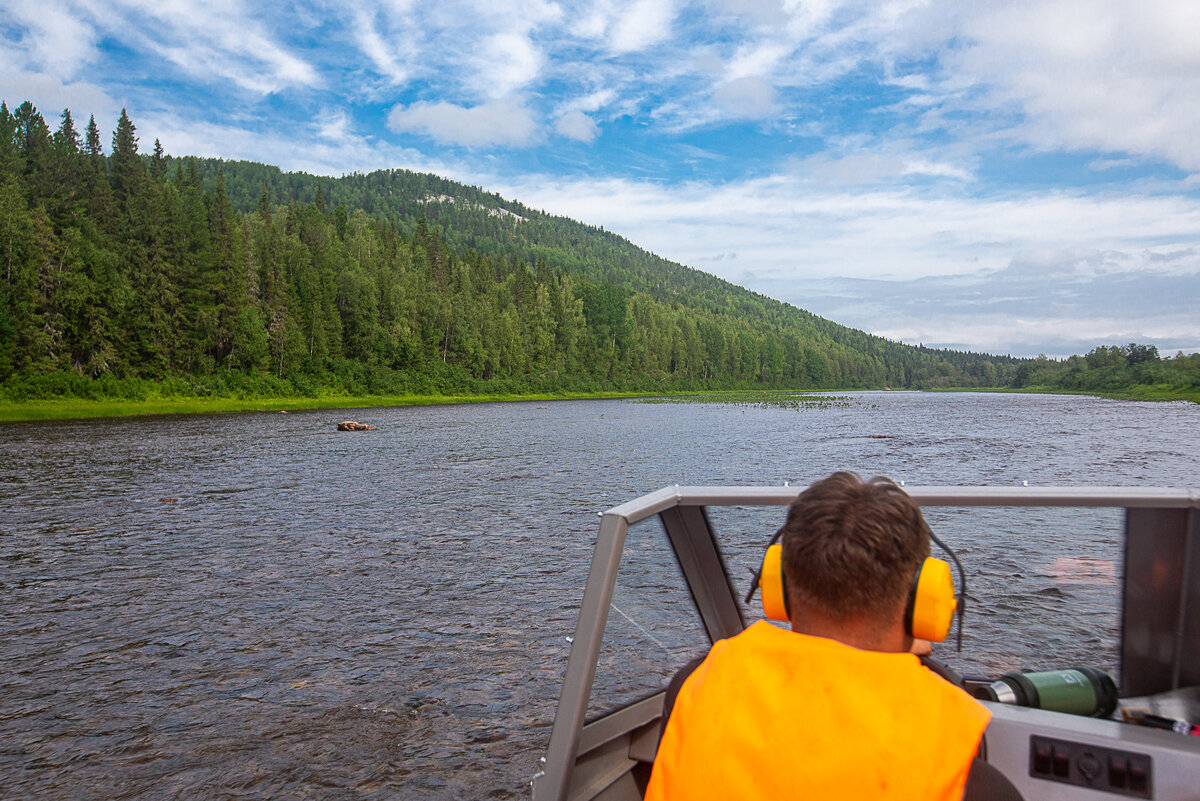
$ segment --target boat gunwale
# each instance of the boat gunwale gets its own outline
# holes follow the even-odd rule
[[[1200,509],[1200,491],[1174,488],[1139,488],[1108,486],[1088,487],[1047,487],[927,486],[901,486],[921,506],[1083,507]],[[753,506],[788,505],[805,489],[805,485],[784,486],[670,486],[601,512],[603,517],[614,516],[632,524],[674,506]]]

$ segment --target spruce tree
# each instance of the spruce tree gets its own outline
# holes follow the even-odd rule
[[[70,110],[66,108],[62,113],[60,127],[55,133],[53,138],[56,149],[65,154],[76,155],[81,151],[81,141],[80,136],[75,127]]]
[[[113,135],[112,146],[110,181],[114,196],[121,211],[129,214],[142,183],[145,173],[145,167],[138,154],[138,143],[135,127],[123,108],[116,129]]]
[[[94,115],[91,115],[86,129],[85,152],[89,157],[99,157],[103,156],[103,152],[99,129],[95,120]]]
[[[156,181],[165,180],[166,174],[166,165],[164,157],[164,151],[160,141],[157,137],[154,143],[154,147],[151,164],[151,173]]]
[[[112,212],[112,203],[111,190],[107,178],[107,159],[103,152],[102,140],[93,114],[86,128],[83,150],[85,160],[81,170],[82,176],[80,196],[88,216],[99,228],[111,231],[116,224],[115,216]]]
[[[0,101],[0,176],[7,174],[15,175],[18,171],[18,159],[19,149],[16,142],[16,121],[4,102]]]
[[[264,181],[259,197],[257,210],[261,219],[265,222],[271,220],[271,204],[270,193],[267,185]]]
[[[80,195],[83,160],[80,135],[76,129],[69,109],[64,109],[59,127],[53,136],[52,152],[49,161],[46,206],[58,229],[73,224],[82,210]]]
[[[52,182],[49,173],[52,139],[49,129],[42,116],[31,102],[25,101],[15,110],[14,117],[16,125],[15,138],[25,162],[21,171],[25,181],[26,196],[32,204],[42,201],[49,192]]]

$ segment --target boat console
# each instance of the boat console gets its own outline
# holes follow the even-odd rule
[[[1033,630],[1030,636],[1049,668],[1066,668],[1087,649],[1111,652],[1110,672],[1117,678],[1121,709],[1108,719],[984,700],[994,716],[986,732],[982,757],[1006,776],[1026,799],[1200,799],[1200,737],[1126,722],[1121,711],[1149,711],[1159,720],[1200,722],[1200,491],[1138,488],[1062,488],[906,487],[936,530],[962,529],[968,541],[956,543],[969,574],[981,574],[979,541],[1005,535],[1001,519],[1017,518],[1022,531],[1040,531],[1051,554],[1036,567],[1015,557],[1007,578],[1001,565],[993,581],[1013,582],[1021,572],[1038,569],[1050,584],[1062,579],[1072,591],[1045,590],[1056,603],[1087,596],[1094,605],[1080,613],[1080,636],[1064,639],[1046,621],[1023,622],[1022,613],[1037,617],[1045,605],[991,610]],[[534,801],[641,800],[659,744],[666,683],[684,663],[706,653],[712,642],[735,635],[762,615],[743,601],[768,537],[803,487],[675,487],[655,492],[603,512],[548,748],[532,786]],[[1029,655],[971,655],[971,645],[997,645],[983,630],[960,656],[944,644],[936,655],[979,685],[990,668],[1002,672]],[[1095,557],[1088,538],[1094,521],[1111,529],[1096,547],[1110,549],[1112,559]],[[987,608],[987,583],[973,577],[967,603]],[[970,609],[965,620],[968,635],[978,627]],[[1107,625],[1113,630],[1107,639],[1097,631]],[[964,522],[978,512],[983,521]]]

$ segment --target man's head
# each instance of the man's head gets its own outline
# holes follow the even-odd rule
[[[879,476],[864,482],[856,473],[838,472],[808,487],[791,505],[782,531],[783,565],[794,623],[798,612],[816,614],[829,621],[875,621],[880,627],[893,627],[901,620],[915,574],[930,552],[928,528],[916,503],[891,480]]]

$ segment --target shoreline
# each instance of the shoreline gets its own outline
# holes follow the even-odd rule
[[[1034,386],[1018,388],[996,387],[942,387],[930,388],[920,391],[937,392],[959,392],[1068,395],[1097,397],[1115,400],[1165,402],[1188,402],[1200,404],[1200,389],[1191,390],[1159,385],[1136,385],[1122,390],[1100,390],[1068,389],[1044,386]]]
[[[524,402],[686,396],[727,396],[733,393],[744,393],[748,396],[784,393],[805,394],[868,391],[911,391],[915,390],[845,389],[817,390],[711,390],[656,392],[636,391],[614,391],[508,394],[330,396],[318,397],[255,398],[168,397],[139,400],[94,400],[70,398],[28,401],[0,401],[0,424],[9,423],[189,414],[218,414],[371,408],[505,402]],[[1071,390],[1049,387],[940,387],[914,391],[1079,395],[1122,400],[1163,402],[1180,401],[1200,404],[1200,391],[1174,390],[1165,387],[1140,386],[1122,390],[1105,391]]]
[[[332,396],[322,397],[256,398],[218,398],[184,397],[137,400],[114,400],[62,399],[8,402],[0,400],[0,424],[9,423],[170,415],[207,414],[221,414],[339,409],[349,410],[388,407],[449,405],[473,403],[549,401],[645,397],[648,393],[604,391],[572,393],[439,395]]]

